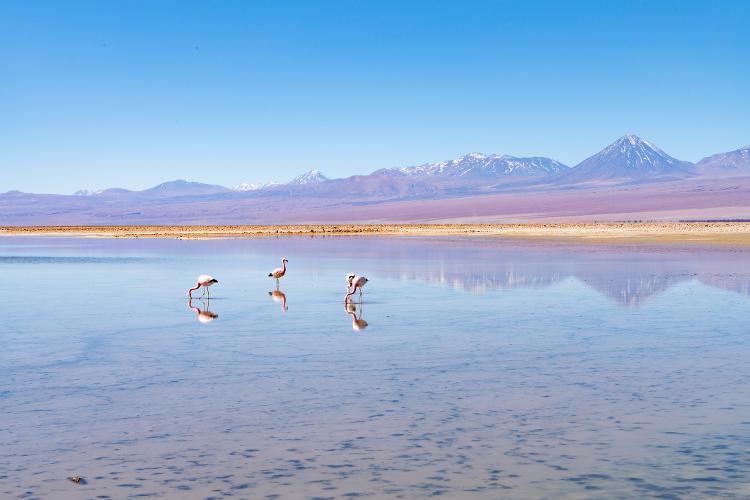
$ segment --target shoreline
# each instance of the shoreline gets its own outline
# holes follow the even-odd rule
[[[750,222],[650,222],[646,223],[585,223],[491,224],[295,224],[274,226],[248,225],[182,225],[148,226],[64,226],[0,227],[0,236],[36,236],[114,238],[236,239],[247,238],[287,236],[489,236],[513,239],[574,241],[606,243],[679,243],[750,246]]]

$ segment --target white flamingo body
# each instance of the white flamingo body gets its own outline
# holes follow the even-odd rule
[[[286,258],[282,258],[282,267],[274,269],[268,276],[274,278],[278,280],[284,276],[286,272],[286,265],[288,261]]]
[[[350,289],[350,291],[356,291],[358,288],[361,292],[362,289],[369,280],[366,277],[362,276],[354,276]]]
[[[210,293],[207,288],[218,283],[218,280],[209,275],[203,275],[198,276],[196,286],[188,290],[188,294],[191,299],[192,297],[192,291],[194,291],[203,286],[203,294]]]

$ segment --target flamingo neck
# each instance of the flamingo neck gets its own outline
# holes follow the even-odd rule
[[[192,291],[194,291],[200,288],[201,284],[199,283],[197,283],[195,287],[188,290],[188,294],[192,299]]]

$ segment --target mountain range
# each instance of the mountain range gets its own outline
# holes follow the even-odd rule
[[[636,214],[640,217],[653,213],[660,217],[673,217],[672,213],[702,218],[750,216],[750,160],[750,146],[733,151],[709,156],[696,163],[675,159],[650,142],[633,135],[626,135],[571,168],[551,158],[469,153],[451,161],[377,170],[369,174],[331,180],[318,170],[306,172],[287,183],[252,184],[242,183],[233,188],[183,180],[166,182],[142,191],[113,188],[94,191],[82,190],[70,195],[35,194],[12,191],[0,195],[0,225],[81,224],[119,224],[331,222],[398,220],[409,222],[464,220],[578,220],[582,217],[599,220]],[[662,199],[662,209],[647,208]],[[608,210],[624,201],[621,211]],[[610,193],[601,201],[595,194]],[[635,201],[643,198],[645,209]],[[432,208],[435,217],[427,216]]]

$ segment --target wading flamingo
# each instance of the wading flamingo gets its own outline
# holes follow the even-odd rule
[[[192,291],[196,290],[201,287],[203,287],[203,292],[202,296],[206,294],[210,297],[210,293],[208,289],[211,285],[219,283],[218,281],[209,275],[200,275],[197,279],[196,286],[188,290],[188,294],[189,298],[192,298]]]
[[[274,269],[271,273],[268,274],[268,277],[272,277],[276,279],[278,284],[278,280],[284,276],[286,272],[286,265],[288,261],[285,257],[283,258],[282,259],[282,267]]]
[[[345,297],[345,302],[348,302],[350,297],[359,289],[360,297],[360,301],[362,296],[362,289],[369,280],[363,276],[357,276],[352,273],[347,275],[347,285],[348,283],[347,293]]]
[[[207,301],[204,305],[205,309],[200,309],[199,307],[193,306],[191,297],[188,302],[188,307],[192,310],[196,312],[199,323],[208,323],[219,317],[218,314],[211,312],[208,308],[210,305],[210,301]]]

